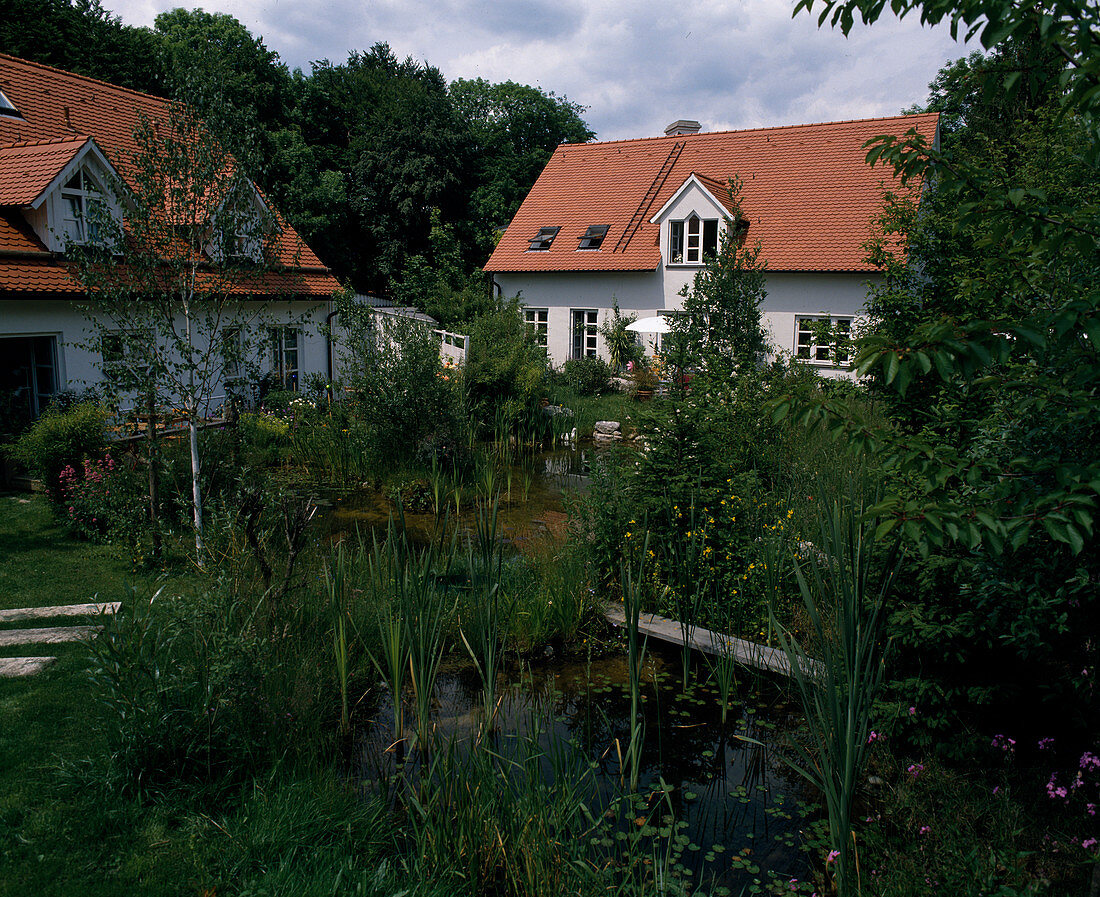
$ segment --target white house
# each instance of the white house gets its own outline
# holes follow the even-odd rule
[[[169,104],[164,100],[0,53],[0,401],[34,417],[58,391],[92,386],[100,380],[101,348],[91,344],[89,325],[79,306],[84,294],[65,257],[68,247],[94,239],[86,205],[93,194],[114,203],[111,183],[126,182],[137,145],[133,137],[142,117],[162,128],[169,119]],[[263,323],[255,341],[262,346],[263,363],[286,387],[294,389],[307,373],[328,371],[329,353],[322,325],[331,308],[330,297],[339,284],[286,221],[273,212],[274,230],[268,242],[276,268],[230,290],[242,308],[264,306]],[[242,252],[260,251],[258,246],[242,245]],[[212,247],[207,251],[216,262],[218,252]],[[256,190],[254,202],[267,203]]]
[[[802,357],[828,374],[836,373],[831,347],[816,345],[811,321],[824,317],[849,326],[861,315],[869,283],[879,278],[864,249],[887,192],[919,196],[922,184],[901,185],[888,167],[866,165],[866,142],[875,136],[914,133],[934,145],[938,134],[938,115],[926,114],[890,118],[703,134],[697,122],[675,122],[664,137],[559,146],[505,232],[485,268],[505,296],[519,295],[528,321],[556,364],[573,357],[604,353],[598,330],[616,301],[623,313],[649,317],[682,310],[681,290],[692,283],[707,254],[715,251],[731,217],[730,178],[740,178],[748,243],[759,243],[767,269],[767,297],[762,308],[775,350]]]

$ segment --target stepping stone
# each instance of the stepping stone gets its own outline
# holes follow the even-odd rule
[[[115,602],[95,603],[0,610],[0,622],[11,622],[43,618],[81,616],[97,616],[101,614],[113,614],[117,612],[122,602]]]
[[[0,658],[0,677],[7,678],[24,677],[34,675],[56,661],[56,657],[12,657],[8,658]]]
[[[56,627],[32,629],[17,629],[0,631],[0,647],[6,647],[25,644],[53,644],[89,640],[102,630],[102,626],[87,625],[83,626]]]

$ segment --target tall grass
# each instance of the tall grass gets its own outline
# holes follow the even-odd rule
[[[837,887],[841,897],[859,892],[857,851],[852,823],[852,810],[871,740],[871,719],[874,702],[884,675],[886,646],[882,644],[883,608],[898,564],[895,550],[883,566],[873,543],[874,522],[864,519],[861,507],[831,505],[820,523],[820,545],[807,550],[793,561],[813,651],[776,621],[775,626],[782,647],[788,659],[805,714],[808,737],[805,744],[795,744],[798,761],[790,764],[822,793],[826,804]]]
[[[629,782],[629,792],[637,792],[641,765],[641,757],[645,734],[645,723],[641,707],[641,675],[646,653],[646,641],[640,637],[639,627],[641,608],[644,600],[646,559],[649,551],[648,533],[638,554],[637,567],[635,571],[630,558],[624,559],[621,566],[621,583],[628,652],[628,675],[631,699],[630,722],[630,734],[622,762],[623,780]]]

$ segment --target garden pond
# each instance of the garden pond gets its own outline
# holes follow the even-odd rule
[[[779,682],[743,673],[741,693],[722,724],[718,692],[704,681],[683,690],[679,654],[650,645],[643,677],[645,732],[638,793],[624,798],[622,757],[630,736],[630,691],[626,660],[620,655],[578,660],[549,658],[505,672],[501,677],[490,749],[503,765],[522,774],[531,767],[533,743],[540,776],[547,782],[560,782],[564,767],[573,778],[566,787],[581,791],[588,807],[600,809],[587,833],[596,862],[619,841],[642,840],[642,854],[662,858],[671,874],[710,894],[738,894],[805,891],[822,831],[805,802],[803,781],[781,758],[786,732],[797,726],[800,708]],[[461,754],[471,751],[486,729],[480,677],[469,662],[453,656],[441,671],[436,687],[435,742]],[[386,698],[378,698],[368,729],[357,734],[355,753],[359,776],[367,788],[388,787],[411,771],[401,765],[402,748],[392,744],[392,711]]]

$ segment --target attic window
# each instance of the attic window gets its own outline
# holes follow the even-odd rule
[[[603,241],[606,236],[609,229],[609,225],[597,225],[588,227],[585,233],[581,238],[578,250],[599,250]]]
[[[11,102],[4,93],[0,90],[0,116],[23,119],[23,117],[17,108]]]
[[[543,251],[548,250],[560,230],[560,227],[542,227],[534,238],[530,242],[530,251]]]

